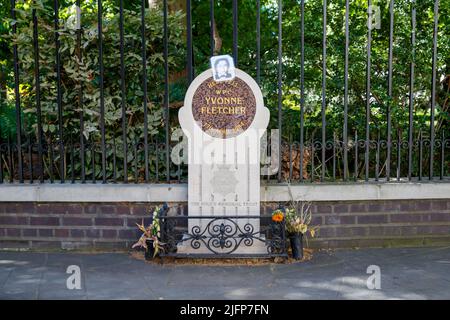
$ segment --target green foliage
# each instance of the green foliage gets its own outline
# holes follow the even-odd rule
[[[83,2],[81,47],[77,47],[77,30],[75,30],[75,10],[72,5],[60,10],[61,28],[59,33],[60,45],[62,100],[64,140],[79,139],[80,118],[81,113],[84,121],[83,134],[88,141],[98,141],[100,136],[100,81],[98,51],[97,15],[94,2]],[[56,133],[58,126],[57,85],[55,67],[55,35],[53,27],[53,14],[52,1],[37,1],[35,6],[28,1],[18,3],[17,18],[17,37],[10,36],[9,40],[17,44],[19,53],[22,108],[29,113],[36,113],[34,67],[32,8],[36,9],[38,19],[41,102],[44,134],[49,137]],[[125,28],[124,32],[125,64],[127,135],[130,143],[143,138],[143,108],[141,26],[140,11],[135,8],[124,12]],[[106,5],[103,22],[104,103],[105,107],[105,127],[107,143],[116,138],[116,143],[121,143],[121,101],[119,15],[116,7]],[[145,21],[147,66],[148,98],[147,102],[149,134],[156,135],[163,122],[162,104],[163,100],[164,63],[163,54],[163,18],[160,8],[146,10]],[[180,12],[175,12],[168,17],[169,37],[169,68],[173,71],[178,71],[183,68],[184,45],[182,23],[184,15]],[[83,93],[79,104],[79,92]]]
[[[407,134],[410,66],[413,57],[410,40],[411,32],[411,6],[409,0],[395,0],[393,94],[390,101],[387,95],[388,89],[387,84],[389,33],[389,1],[374,1],[373,5],[380,6],[381,28],[372,30],[371,73],[371,104],[370,125],[374,138],[379,130],[384,137],[387,124],[386,118],[387,103],[391,101],[393,132],[400,131]],[[298,139],[300,130],[300,75],[301,47],[300,43],[301,9],[300,0],[283,0],[282,31],[283,69],[283,134]],[[345,0],[328,1],[327,14],[327,69],[326,98],[327,138],[331,139],[334,131],[342,138],[344,85],[345,21]],[[305,128],[308,135],[315,131],[318,136],[321,130],[323,5],[321,1],[305,1]],[[349,93],[349,128],[363,133],[365,129],[367,37],[367,0],[358,0],[350,2]],[[429,128],[433,26],[433,0],[416,1],[417,19],[415,56],[414,109],[415,130]],[[278,100],[277,80],[278,56],[278,5],[276,0],[261,0],[261,84],[267,105],[271,110],[271,126],[277,128]],[[450,72],[450,0],[442,0],[440,5],[438,43],[437,86],[437,129],[448,129],[448,84],[440,83]],[[256,1],[243,0],[239,2],[239,67],[256,78]],[[194,16],[194,34],[196,49],[197,69],[202,70],[207,67],[206,59],[209,55],[209,1],[195,1]],[[216,1],[215,16],[219,33],[223,41],[222,53],[232,53],[232,7],[230,1]]]

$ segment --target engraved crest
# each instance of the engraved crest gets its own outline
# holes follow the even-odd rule
[[[211,179],[212,193],[221,195],[224,197],[230,194],[236,193],[237,182],[239,182],[235,176],[235,171],[231,170],[230,166],[224,165],[217,165],[218,169],[213,172],[213,178]]]

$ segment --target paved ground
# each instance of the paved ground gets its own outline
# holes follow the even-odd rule
[[[7,299],[450,299],[450,246],[441,248],[372,249],[326,252],[316,253],[311,261],[291,264],[271,264],[259,266],[228,266],[164,265],[150,264],[133,258],[126,254],[92,254],[0,252],[0,299]],[[69,265],[78,265],[81,271],[81,290],[67,290],[66,281],[69,276],[66,272]],[[381,272],[381,290],[369,290],[366,284],[369,276],[366,272],[369,265],[379,265]]]

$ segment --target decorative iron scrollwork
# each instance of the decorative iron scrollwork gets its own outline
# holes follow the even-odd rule
[[[210,218],[186,217],[161,217],[161,232],[162,241],[165,245],[165,254],[176,256],[178,245],[188,245],[194,251],[206,248],[208,252],[214,255],[231,255],[237,251],[239,247],[250,247],[254,245],[256,240],[264,243],[268,256],[280,256],[286,254],[285,228],[284,222],[280,223],[271,222],[266,226],[261,226],[257,231],[251,222],[239,223],[239,219],[230,218],[225,216]],[[204,227],[201,223],[193,226],[188,230],[177,225],[178,221],[183,220],[187,221],[189,219],[204,221]],[[245,219],[254,220],[258,218],[245,217]]]

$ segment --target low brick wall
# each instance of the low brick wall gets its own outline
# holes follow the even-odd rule
[[[0,202],[0,249],[16,247],[51,249],[94,249],[105,250],[128,249],[140,234],[135,224],[143,220],[149,224],[150,216],[149,211],[157,204],[147,203],[54,203],[28,202],[16,203]],[[450,199],[441,200],[402,200],[326,202],[318,202],[312,206],[313,216],[313,224],[320,225],[318,237],[309,242],[311,247],[328,248],[354,247],[409,246],[432,245],[450,245]],[[187,207],[185,203],[170,203],[173,214],[187,214]],[[263,203],[261,211],[266,214],[277,207],[279,203]]]

